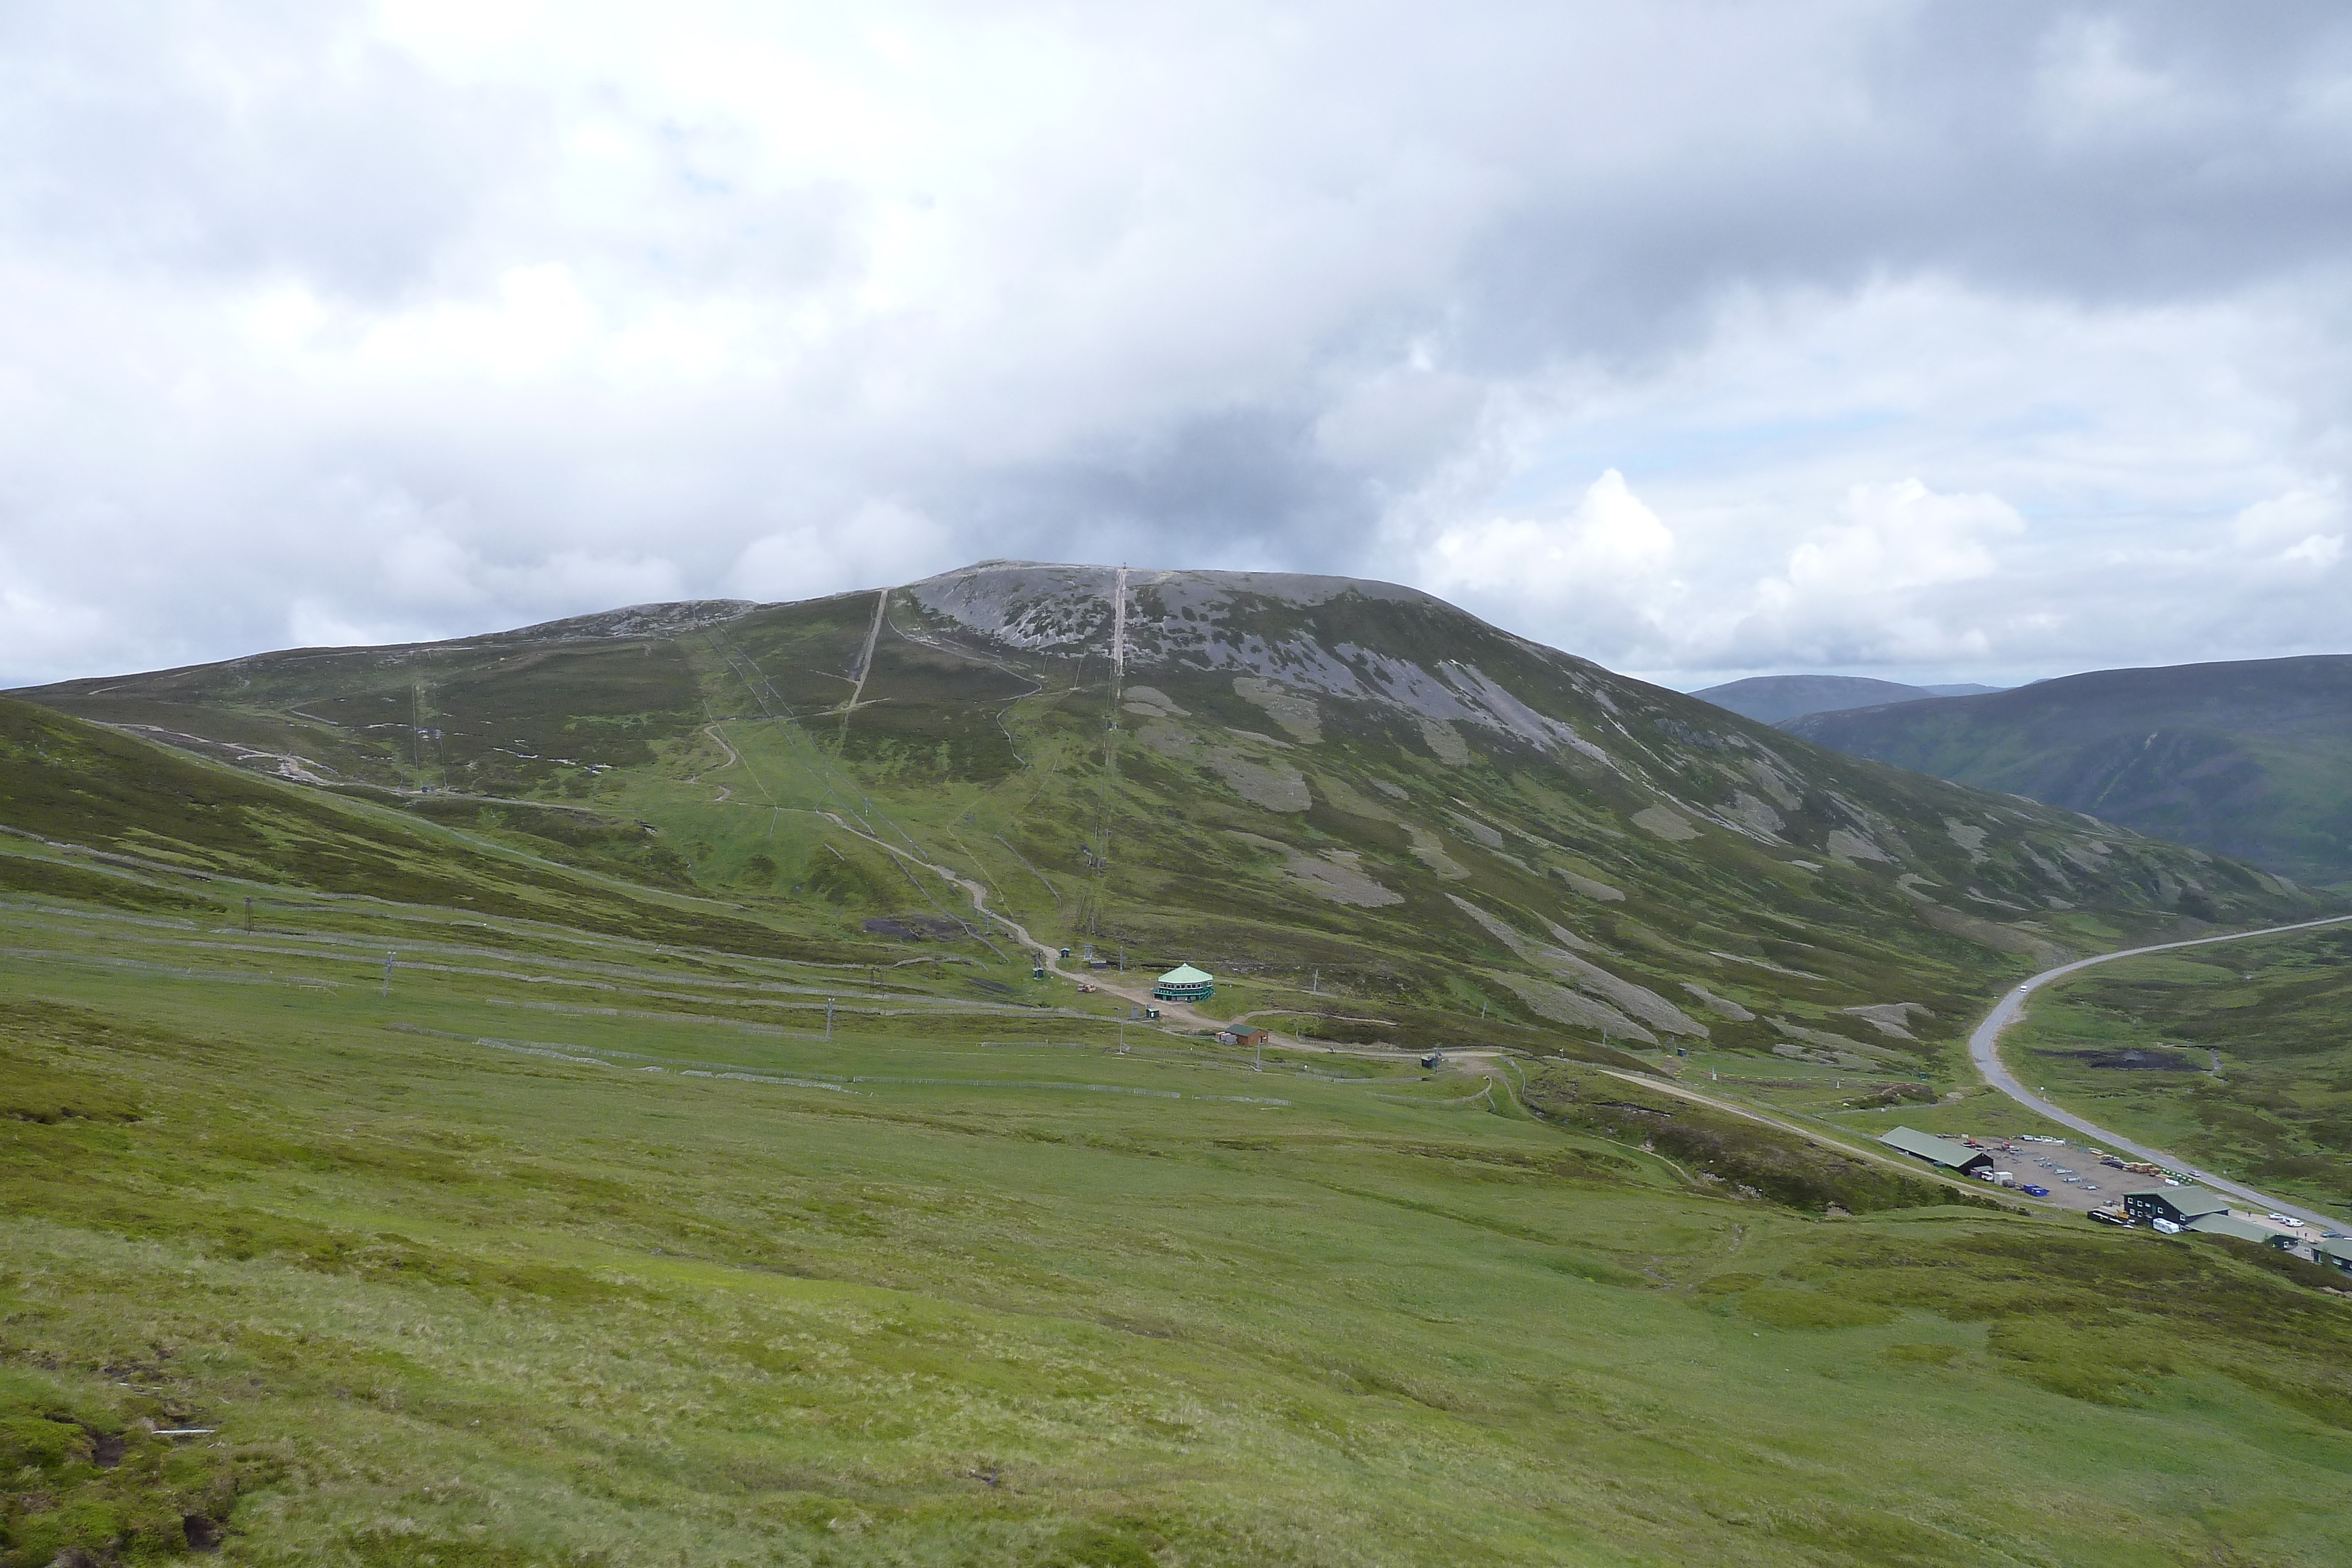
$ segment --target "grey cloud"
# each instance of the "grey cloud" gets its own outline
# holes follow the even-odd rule
[[[968,524],[974,536],[1021,541],[1020,551],[1055,559],[1076,543],[1080,553],[1157,559],[1175,539],[1187,549],[1240,561],[1345,559],[1378,521],[1379,503],[1362,475],[1323,459],[1307,421],[1296,412],[1231,408],[1204,414],[1124,443],[1095,443],[1034,469],[983,475],[952,471],[926,497],[930,511]]]
[[[11,152],[0,186],[11,241],[126,272],[294,273],[334,291],[377,298],[422,283],[443,251],[461,238],[525,162],[544,125],[524,102],[432,82],[411,63],[381,47],[344,47],[356,7],[342,5],[194,7],[103,5],[10,7],[0,28],[0,126]]]
[[[1513,368],[1549,356],[1593,351],[1636,355],[1705,330],[1707,302],[1727,287],[1851,287],[1874,275],[1931,270],[2000,289],[2047,294],[2095,306],[2213,293],[2340,262],[2352,237],[2352,14],[2324,4],[2267,8],[2260,18],[2198,5],[2036,6],[1939,5],[1881,13],[1822,112],[1797,117],[1768,79],[1738,84],[1668,169],[1644,163],[1594,178],[1581,167],[1538,184],[1477,246],[1466,267],[1465,350],[1482,362]],[[2077,81],[2101,55],[2148,78],[2146,101],[2100,104]]]

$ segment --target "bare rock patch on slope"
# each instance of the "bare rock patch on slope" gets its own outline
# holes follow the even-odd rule
[[[1911,1041],[1918,1038],[1907,1028],[1912,1013],[1925,1018],[1934,1018],[1933,1012],[1923,1004],[1909,1002],[1895,1002],[1845,1007],[1842,1011],[1869,1023],[1887,1036]]]
[[[1263,762],[1248,756],[1242,747],[1207,744],[1163,718],[1155,717],[1139,727],[1139,739],[1150,748],[1171,758],[1192,762],[1209,771],[1250,803],[1270,810],[1287,813],[1309,810],[1314,801],[1302,773],[1276,758]]]
[[[1403,902],[1403,895],[1380,883],[1361,869],[1359,852],[1332,849],[1314,857],[1290,845],[1247,831],[1234,831],[1234,836],[1255,847],[1284,856],[1283,874],[1305,887],[1337,903],[1365,908],[1383,907]]]
[[[1698,837],[1698,831],[1684,815],[1663,804],[1655,804],[1634,814],[1631,820],[1638,826],[1660,839],[1672,842],[1687,841]]]
[[[1525,959],[1539,965],[1662,1032],[1706,1038],[1709,1030],[1662,996],[1562,948],[1538,944],[1487,911],[1456,894],[1446,896],[1491,935]]]
[[[1128,712],[1148,717],[1189,716],[1189,711],[1178,705],[1163,692],[1150,685],[1137,685],[1125,687],[1123,707]]]
[[[1316,744],[1322,740],[1319,708],[1313,699],[1286,690],[1259,676],[1242,675],[1234,678],[1233,685],[1236,694],[1266,712],[1270,719],[1302,744]]]
[[[1654,1046],[1658,1037],[1606,1003],[1556,984],[1507,971],[1487,970],[1481,973],[1511,991],[1536,1014],[1556,1022],[1599,1030],[1614,1040],[1631,1040]]]
[[[1555,864],[1550,870],[1580,895],[1600,902],[1622,902],[1627,896],[1622,891],[1612,885]]]
[[[1399,821],[1395,812],[1361,794],[1345,780],[1329,775],[1318,774],[1312,782],[1315,794],[1331,808],[1347,815],[1368,821],[1393,823]]]
[[[1846,829],[1834,829],[1826,836],[1825,848],[1832,858],[1842,864],[1852,866],[1863,862],[1892,863],[1895,858],[1866,837]]]
[[[1471,873],[1444,850],[1442,838],[1420,824],[1405,823],[1404,827],[1410,841],[1411,852],[1440,878],[1447,880],[1466,880]]]
[[[1457,730],[1447,721],[1421,716],[1417,718],[1418,729],[1426,746],[1439,760],[1449,766],[1465,766],[1472,760],[1469,747]]]
[[[1750,1021],[1758,1015],[1736,1001],[1714,994],[1705,986],[1696,982],[1684,981],[1681,988],[1706,1007],[1722,1016],[1735,1021]]]

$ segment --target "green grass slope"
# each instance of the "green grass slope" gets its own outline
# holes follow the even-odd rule
[[[1789,721],[1790,731],[1839,750],[1990,789],[2016,792],[2322,886],[2352,883],[2352,656],[2336,655],[2092,673],[1992,695],[1814,716]]]
[[[2026,1019],[2005,1039],[2004,1049],[2017,1071],[2089,1118],[2180,1153],[2225,1174],[2339,1210],[2352,1199],[2352,933],[2339,927],[2105,965],[2038,995]]]
[[[589,836],[572,815],[517,806],[467,806],[451,814],[447,800],[414,800],[406,811],[373,807],[365,792],[345,797],[243,775],[22,702],[0,697],[0,825],[21,852],[0,863],[0,885],[163,905],[282,884],[346,897],[452,906],[620,935],[856,960],[857,952],[814,947],[707,899],[663,899],[618,877],[579,875],[579,866],[624,873],[637,868],[620,857],[570,854],[555,835]],[[427,822],[450,816],[488,831],[466,835],[434,831]],[[29,865],[21,853],[35,845],[49,852]],[[500,823],[534,830],[500,833]],[[634,841],[642,835],[605,827]]]
[[[210,1544],[231,1563],[326,1564],[993,1563],[2321,1563],[2352,1550],[2352,1305],[2207,1246],[2009,1214],[1582,1070],[1531,1064],[1524,1091],[1371,1061],[1282,1056],[1259,1074],[1239,1054],[1129,1041],[1104,1024],[1065,1024],[1057,1040],[862,1014],[833,1038],[718,1030],[684,1002],[618,1011],[583,997],[519,1012],[526,978],[578,972],[510,960],[352,979],[314,934],[260,935],[230,952],[218,934],[164,917],[0,910],[0,1427],[11,1482],[0,1504],[0,1563],[152,1561]]]
[[[1322,1030],[1433,1030],[1508,1048],[1435,1073],[1380,1045],[1251,1052],[1128,1022],[924,908],[952,890],[884,842],[969,849],[984,888],[1029,874],[1037,917],[1140,921],[1117,846],[1074,869],[1051,838],[1181,800],[1198,832],[1320,843],[1227,803],[1228,774],[1110,734],[1083,672],[952,653],[913,616],[866,671],[861,701],[941,710],[925,727],[725,717],[722,706],[638,773],[595,774],[582,793],[607,823],[652,822],[690,871],[691,894],[584,863],[633,852],[540,822],[558,803],[332,790],[247,774],[27,705],[1,705],[9,832],[0,850],[0,1568],[174,1560],[310,1565],[987,1564],[2333,1563],[2352,1545],[2352,1301],[2226,1249],[2016,1212],[1849,1140],[1792,1133],[1556,1053],[1611,1054],[1538,1012],[1478,1019],[1467,990],[1379,904],[1283,936],[1275,877],[1213,882],[1160,918],[1194,940],[1223,929],[1337,956],[1318,997],[1259,972],[1222,1005],[1266,1004]],[[1468,821],[1511,774],[1339,737],[1314,767],[1398,808],[1349,863],[1398,882],[1435,779]],[[1503,859],[1441,807],[1444,888],[1485,909],[1555,853],[1517,838]],[[777,615],[700,653],[760,709],[789,694],[761,638],[832,638],[824,620]],[[1693,859],[1661,862],[1604,956],[1630,954]],[[1468,920],[1496,976],[1559,974]],[[959,754],[972,710],[1000,716],[998,771]],[[1838,1072],[1716,1040],[1709,1058]],[[1532,795],[1559,833],[1602,810]],[[1575,996],[1642,1006],[1615,969]],[[865,929],[882,908],[915,936]]]
[[[855,946],[887,933],[962,966],[973,991],[1044,1000],[1004,926],[975,915],[961,879],[1042,941],[1086,946],[1141,968],[1194,960],[1223,977],[1219,1008],[1322,1039],[1728,1050],[1895,1076],[1964,1072],[1956,1043],[1981,996],[2012,972],[2131,938],[2291,917],[2332,905],[2257,872],[2061,811],[1856,760],[1505,633],[1412,590],[1348,580],[1175,571],[1129,574],[1122,659],[1113,660],[1116,580],[1108,570],[992,563],[901,589],[782,606],[663,606],[448,644],[289,653],[31,692],[38,702],[260,770],[318,779],[556,863],[656,889],[698,893],[796,941]]]

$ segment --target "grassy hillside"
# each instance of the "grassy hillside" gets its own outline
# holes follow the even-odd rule
[[[1433,599],[1381,584],[1213,573],[1133,573],[1121,664],[1112,667],[1113,573],[999,563],[898,590],[784,606],[676,606],[441,645],[265,655],[215,666],[44,688],[37,701],[266,771],[319,779],[390,809],[624,885],[700,895],[814,952],[903,932],[1010,998],[1040,996],[1003,925],[974,915],[964,882],[1038,937],[1152,969],[1192,959],[1223,977],[1218,1006],[1299,1036],[1419,1044],[1559,1040],[1660,1053],[1699,1046],[1901,1076],[1965,1073],[1956,1042],[1979,999],[2011,972],[2135,937],[2309,914],[2324,903],[2255,872],[2056,811],[1858,761],[1499,632]]]
[[[2352,1302],[2269,1257],[2012,1210],[1832,1131],[1793,1132],[1726,1105],[1683,1099],[1593,1037],[1458,980],[1459,931],[1378,925],[1440,905],[1310,904],[1283,880],[1155,871],[1185,894],[1151,916],[1120,873],[1051,858],[1056,831],[1095,845],[1156,798],[1241,842],[1223,772],[1113,754],[1080,672],[991,709],[1003,671],[924,644],[918,622],[865,681],[929,727],[708,717],[638,771],[555,778],[532,802],[310,786],[247,774],[25,705],[6,705],[0,892],[0,1568],[165,1560],[195,1550],[249,1563],[615,1568],[622,1564],[1950,1563],[2332,1563],[2352,1547]],[[1595,798],[1527,793],[1526,820],[1588,824],[1593,856],[1475,835],[1529,774],[1376,749],[1325,708],[1312,805],[1273,842],[1371,822],[1355,862],[1408,888],[1407,861],[1487,915],[1547,864],[1617,870],[1606,968],[1559,997],[1647,1009],[1624,977],[1696,946],[1667,879],[1690,878],[1694,910],[1738,907],[1727,834],[1606,838]],[[1251,1052],[1130,1022],[932,910],[954,888],[882,848],[885,833],[969,862],[1011,904],[1332,956],[1314,994],[1267,965],[1217,999],[1325,1032],[1444,1036],[1456,1065],[1433,1072],[1382,1044]],[[1882,871],[1824,865],[1823,931],[1773,949],[1783,1012],[1856,961]],[[1773,1055],[1724,1030],[1689,1059],[1832,1077],[1853,1070]],[[1562,974],[1465,916],[1489,977]],[[1167,677],[1156,724],[1197,718],[1235,688]],[[724,670],[775,657],[740,628],[700,654]],[[1318,816],[1344,779],[1393,817]],[[678,855],[687,892],[664,885],[629,823]],[[2000,950],[1957,940],[1952,975],[1991,972]],[[1879,940],[1915,965],[1929,951],[1919,924]],[[994,778],[972,712],[1004,716]],[[770,636],[833,637],[821,620],[777,617]],[[2162,852],[2115,841],[2110,858],[2163,866]],[[2103,919],[2177,920],[2150,902]],[[789,690],[753,674],[751,706]]]
[[[2352,1186],[2352,930],[2336,928],[2105,965],[2038,996],[2027,1019],[2005,1039],[2004,1049],[2021,1078],[2049,1085],[2054,1096],[2095,1120],[2196,1159],[2212,1169],[2330,1207],[2346,1207]]]
[[[204,888],[290,886],[352,899],[463,906],[479,914],[555,921],[584,930],[732,947],[743,952],[859,960],[860,949],[794,937],[705,898],[665,898],[637,880],[692,891],[682,861],[666,876],[658,847],[629,858],[649,836],[641,827],[513,803],[486,805],[362,790],[335,794],[247,777],[21,702],[0,697],[0,831],[49,851],[37,867],[0,861],[0,884],[165,905]],[[478,831],[436,831],[432,824],[454,821]],[[592,852],[607,837],[624,841],[624,850]]]
[[[0,1431],[12,1468],[0,1563],[42,1564],[78,1546],[140,1559],[214,1542],[233,1563],[321,1564],[954,1563],[2323,1563],[2352,1551],[2352,1305],[2200,1243],[2116,1235],[1948,1200],[1933,1184],[1759,1133],[1615,1079],[1531,1062],[1524,1091],[1376,1061],[1282,1055],[1261,1075],[1238,1056],[1067,1022],[1051,1030],[858,1017],[834,1038],[715,1028],[688,1002],[514,1004],[562,967],[458,963],[396,977],[389,998],[316,938],[55,907],[9,910],[0,988]]]
[[[1988,695],[1791,719],[1790,732],[1837,749],[1990,789],[2016,792],[2322,886],[2352,884],[2352,656],[2338,655],[2093,673]]]

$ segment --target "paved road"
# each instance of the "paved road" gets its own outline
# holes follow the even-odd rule
[[[1997,1051],[2000,1031],[2022,1015],[2029,997],[2042,987],[2094,966],[2138,956],[2343,923],[2352,916],[2338,916],[2285,925],[2113,952],[2074,962],[2040,973],[2013,989],[1998,1003],[1969,1038],[1973,1063],[1993,1087],[2043,1116],[2081,1132],[2103,1145],[2188,1174],[2215,1189],[2243,1199],[2263,1211],[2306,1215],[2316,1213],[2308,1203],[2291,1203],[2200,1168],[2173,1155],[2144,1145],[2065,1111],[2027,1090],[2002,1063]]]

